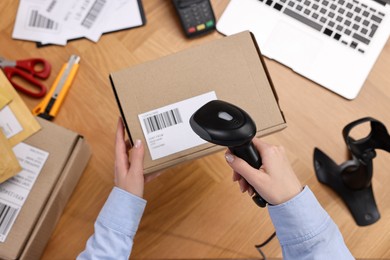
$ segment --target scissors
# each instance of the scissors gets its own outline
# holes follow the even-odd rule
[[[47,88],[39,81],[35,78],[45,79],[49,77],[51,70],[51,64],[47,60],[39,58],[35,58],[23,60],[15,60],[17,61],[7,60],[0,56],[0,66],[3,70],[6,76],[14,87],[16,89],[32,97],[36,98],[40,98],[44,96],[47,92]],[[23,87],[14,81],[13,80],[13,76],[18,76],[30,83],[38,90],[36,91],[32,91],[27,88]]]

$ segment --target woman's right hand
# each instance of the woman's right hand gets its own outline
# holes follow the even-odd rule
[[[248,191],[251,196],[254,193],[248,183],[257,191],[257,193],[269,203],[273,205],[284,203],[294,197],[302,191],[302,186],[291,166],[289,161],[282,146],[277,146],[266,143],[254,137],[253,142],[261,157],[263,163],[259,170],[252,167],[246,162],[240,158],[234,155],[228,150],[225,155],[225,157],[228,163],[233,170],[233,181],[238,181],[241,191],[244,192]]]

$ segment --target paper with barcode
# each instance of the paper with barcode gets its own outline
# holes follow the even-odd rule
[[[62,24],[66,23],[67,27],[72,29],[83,35],[87,38],[93,41],[97,42],[102,34],[102,30],[98,26],[108,10],[108,5],[110,1],[106,0],[64,0],[60,1],[56,0],[49,0],[51,1],[46,1],[47,5],[43,10],[43,15]]]
[[[49,153],[24,143],[20,143],[13,147],[13,150],[22,168],[21,172],[0,185],[0,242],[4,242],[11,229],[34,184],[48,157]]]
[[[60,45],[65,45],[67,42],[67,37],[66,28],[61,24],[49,18],[42,13],[41,8],[50,0],[20,0],[18,10],[15,21],[14,28],[12,35],[13,39],[27,40],[31,41],[44,42]]]
[[[16,39],[35,41],[44,44],[51,44],[64,45],[70,40],[85,37],[92,41],[97,42],[103,33],[115,31],[144,25],[141,13],[141,7],[137,0],[20,0],[12,37]]]
[[[189,121],[194,112],[209,101],[217,99],[215,92],[214,91],[201,95],[163,107],[138,115],[141,126],[151,155],[152,161],[205,143],[207,143],[194,133],[189,123]]]

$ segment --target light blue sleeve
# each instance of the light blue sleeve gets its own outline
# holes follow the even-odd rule
[[[114,187],[100,213],[99,214],[94,226],[95,228],[95,233],[89,238],[85,250],[76,258],[80,260],[89,259],[128,259],[130,255],[133,244],[133,240],[137,230],[147,202],[143,199],[116,187]]]
[[[282,204],[268,207],[270,216],[275,227],[277,236],[281,246],[284,259],[298,259],[302,260],[309,259],[327,259],[354,259],[354,258],[345,244],[342,235],[337,226],[320,204],[310,189],[306,186],[302,192],[292,199]]]

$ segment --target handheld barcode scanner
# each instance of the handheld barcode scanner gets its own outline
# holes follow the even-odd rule
[[[203,106],[194,113],[190,119],[190,125],[193,130],[198,136],[207,141],[218,145],[227,146],[233,154],[243,159],[254,168],[259,169],[262,164],[260,155],[254,146],[251,140],[255,137],[256,131],[256,125],[250,116],[243,110],[238,107],[226,102],[218,100],[213,100]],[[259,194],[256,193],[252,198],[257,205],[261,207],[265,207],[267,203]]]

